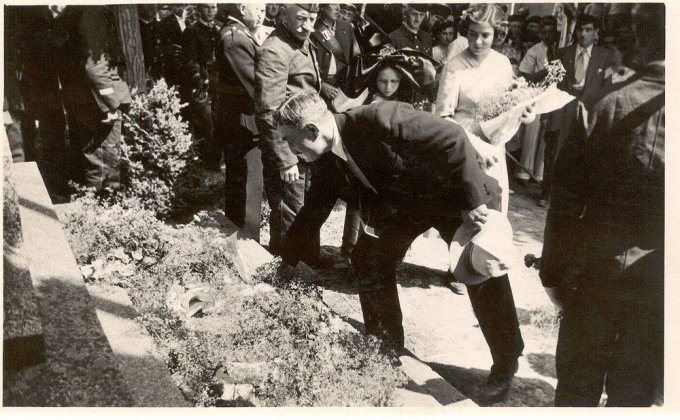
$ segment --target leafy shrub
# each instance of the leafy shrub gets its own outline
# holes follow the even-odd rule
[[[152,211],[141,208],[136,198],[104,203],[90,193],[77,200],[75,209],[67,216],[66,231],[80,265],[102,260],[109,264],[128,258],[134,269],[132,274],[103,276],[100,280],[126,287],[139,316],[138,321],[145,327],[163,352],[175,380],[185,396],[197,406],[216,405],[220,396],[214,385],[216,370],[231,362],[262,363],[267,366],[266,374],[253,385],[255,398],[264,406],[387,406],[394,390],[404,382],[404,376],[380,350],[380,341],[349,329],[323,302],[321,290],[294,277],[280,275],[277,261],[262,268],[252,280],[243,280],[234,266],[228,240],[215,229],[190,225],[174,228],[157,220]],[[194,317],[189,317],[170,304],[173,291],[193,286],[206,287],[214,301]]]
[[[127,197],[137,197],[145,208],[152,210],[161,216],[167,216],[172,210],[177,192],[176,183],[189,163],[197,160],[187,123],[180,117],[180,111],[183,106],[174,87],[168,87],[165,81],[161,79],[153,85],[147,93],[134,96],[128,114],[125,119],[127,134],[121,147],[121,177]]]

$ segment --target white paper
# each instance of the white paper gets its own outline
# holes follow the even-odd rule
[[[495,145],[504,144],[511,140],[520,127],[521,123],[519,120],[525,108],[533,103],[535,111],[537,115],[554,111],[563,107],[568,103],[572,101],[575,97],[557,88],[556,85],[552,85],[543,92],[532,99],[521,102],[510,110],[488,121],[480,122],[480,127],[487,138]]]

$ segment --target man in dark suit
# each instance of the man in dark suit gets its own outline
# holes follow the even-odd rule
[[[182,82],[182,56],[181,52],[182,34],[186,27],[184,16],[185,4],[173,4],[173,12],[162,20],[158,27],[158,34],[160,45],[160,51],[162,67],[162,75],[169,86],[174,86],[179,88]]]
[[[584,124],[575,124],[577,119],[584,120],[583,109],[588,110],[599,98],[606,84],[605,71],[611,64],[610,52],[606,49],[593,45],[599,30],[599,21],[596,17],[588,15],[582,15],[577,19],[576,28],[577,43],[559,50],[558,57],[566,70],[566,75],[558,87],[576,97],[576,99],[565,106],[560,113],[561,125],[557,148],[557,153],[568,137],[582,135],[582,130],[577,129]]]
[[[556,355],[557,384],[555,406],[599,406],[604,386],[607,394],[607,406],[649,406],[663,398],[664,354],[664,234],[665,120],[665,7],[663,3],[648,3],[639,8],[635,16],[636,34],[647,66],[639,71],[642,77],[631,78],[596,104],[590,115],[586,138],[570,139],[564,146],[556,163],[551,206],[547,217],[540,277],[548,295],[562,313]]]
[[[420,28],[427,15],[428,8],[428,4],[422,3],[416,3],[412,4],[407,4],[404,8],[402,25],[395,30],[389,33],[389,37],[393,45],[396,49],[409,48],[431,55],[432,53],[432,35]]]
[[[225,186],[225,215],[240,228],[244,228],[246,212],[246,185],[248,169],[245,155],[258,144],[254,138],[257,133],[254,127],[255,55],[273,28],[261,26],[264,15],[264,4],[252,3],[237,4],[239,17],[230,16],[225,25],[220,31],[220,39],[216,53],[216,65],[218,73],[218,82],[213,110],[218,115],[215,135],[217,142],[224,147],[225,166],[230,169],[226,172]]]
[[[219,38],[219,29],[215,23],[217,8],[216,3],[203,3],[198,5],[199,20],[182,33],[182,50],[184,77],[182,87],[189,99],[189,121],[195,140],[199,147],[199,154],[206,168],[219,172],[222,152],[215,143],[213,134],[214,124],[211,103],[217,81],[217,75],[215,67],[215,51]]]
[[[148,4],[139,4],[138,9],[140,30],[140,34],[144,59],[144,65],[147,73],[147,77],[152,80],[156,80],[161,77],[160,66],[160,41],[158,35],[158,27],[160,23],[156,19],[156,5]]]
[[[300,260],[307,238],[318,231],[343,191],[349,190],[361,204],[364,226],[353,254],[351,276],[357,282],[366,331],[384,339],[385,343],[399,353],[404,345],[404,333],[396,280],[396,268],[415,238],[433,226],[450,242],[457,228],[463,223],[479,226],[485,222],[489,207],[498,209],[500,205],[500,189],[496,181],[484,174],[478,163],[476,154],[462,128],[427,113],[417,111],[410,105],[391,101],[355,108],[343,114],[332,115],[316,92],[305,92],[294,96],[281,106],[276,116],[280,132],[293,151],[305,161],[316,161],[309,199],[298,215],[285,238],[282,255],[284,262],[294,265]],[[479,401],[483,404],[491,404],[503,398],[509,390],[523,345],[508,275],[490,279],[479,285],[468,287],[468,293],[494,361],[487,383],[481,388]]]

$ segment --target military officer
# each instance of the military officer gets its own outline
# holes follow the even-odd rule
[[[422,3],[417,3],[413,4],[409,4],[404,7],[402,25],[398,28],[390,33],[389,36],[393,45],[396,49],[409,48],[431,55],[432,51],[432,37],[430,33],[425,31],[420,28],[426,16],[428,9],[428,4]]]
[[[225,176],[225,215],[240,228],[244,228],[245,220],[247,166],[245,156],[252,148],[257,146],[255,139],[256,131],[250,121],[254,123],[255,59],[256,54],[273,28],[262,26],[265,8],[264,3],[242,3],[237,5],[239,18],[230,15],[225,25],[220,31],[220,39],[216,53],[216,66],[218,74],[214,111],[217,115],[217,122],[215,134],[217,142],[224,147],[225,166],[230,169]]]
[[[313,31],[318,11],[318,4],[286,4],[281,6],[284,17],[281,25],[270,35],[256,55],[255,66],[255,105],[257,126],[260,136],[260,145],[262,150],[265,191],[271,208],[270,225],[271,236],[270,249],[274,254],[278,253],[281,241],[298,212],[304,204],[305,190],[309,184],[310,168],[307,163],[298,161],[297,157],[283,140],[274,125],[273,114],[288,96],[307,89],[320,90],[320,78],[315,51],[308,38]],[[304,260],[313,265],[318,261],[319,247],[319,232],[309,239],[309,251]]]

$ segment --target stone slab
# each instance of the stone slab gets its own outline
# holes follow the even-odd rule
[[[25,255],[29,262],[30,272],[37,298],[46,347],[46,362],[14,373],[5,371],[3,378],[3,405],[11,406],[131,406],[134,402],[127,390],[106,337],[100,325],[93,305],[39,172],[36,163],[15,164],[15,175],[22,227]]]
[[[153,340],[134,319],[137,315],[125,290],[119,287],[102,285],[87,285],[87,289],[93,300],[97,315],[111,347],[120,371],[131,396],[135,407],[185,407],[190,405],[183,397],[172,379],[169,371]]]

